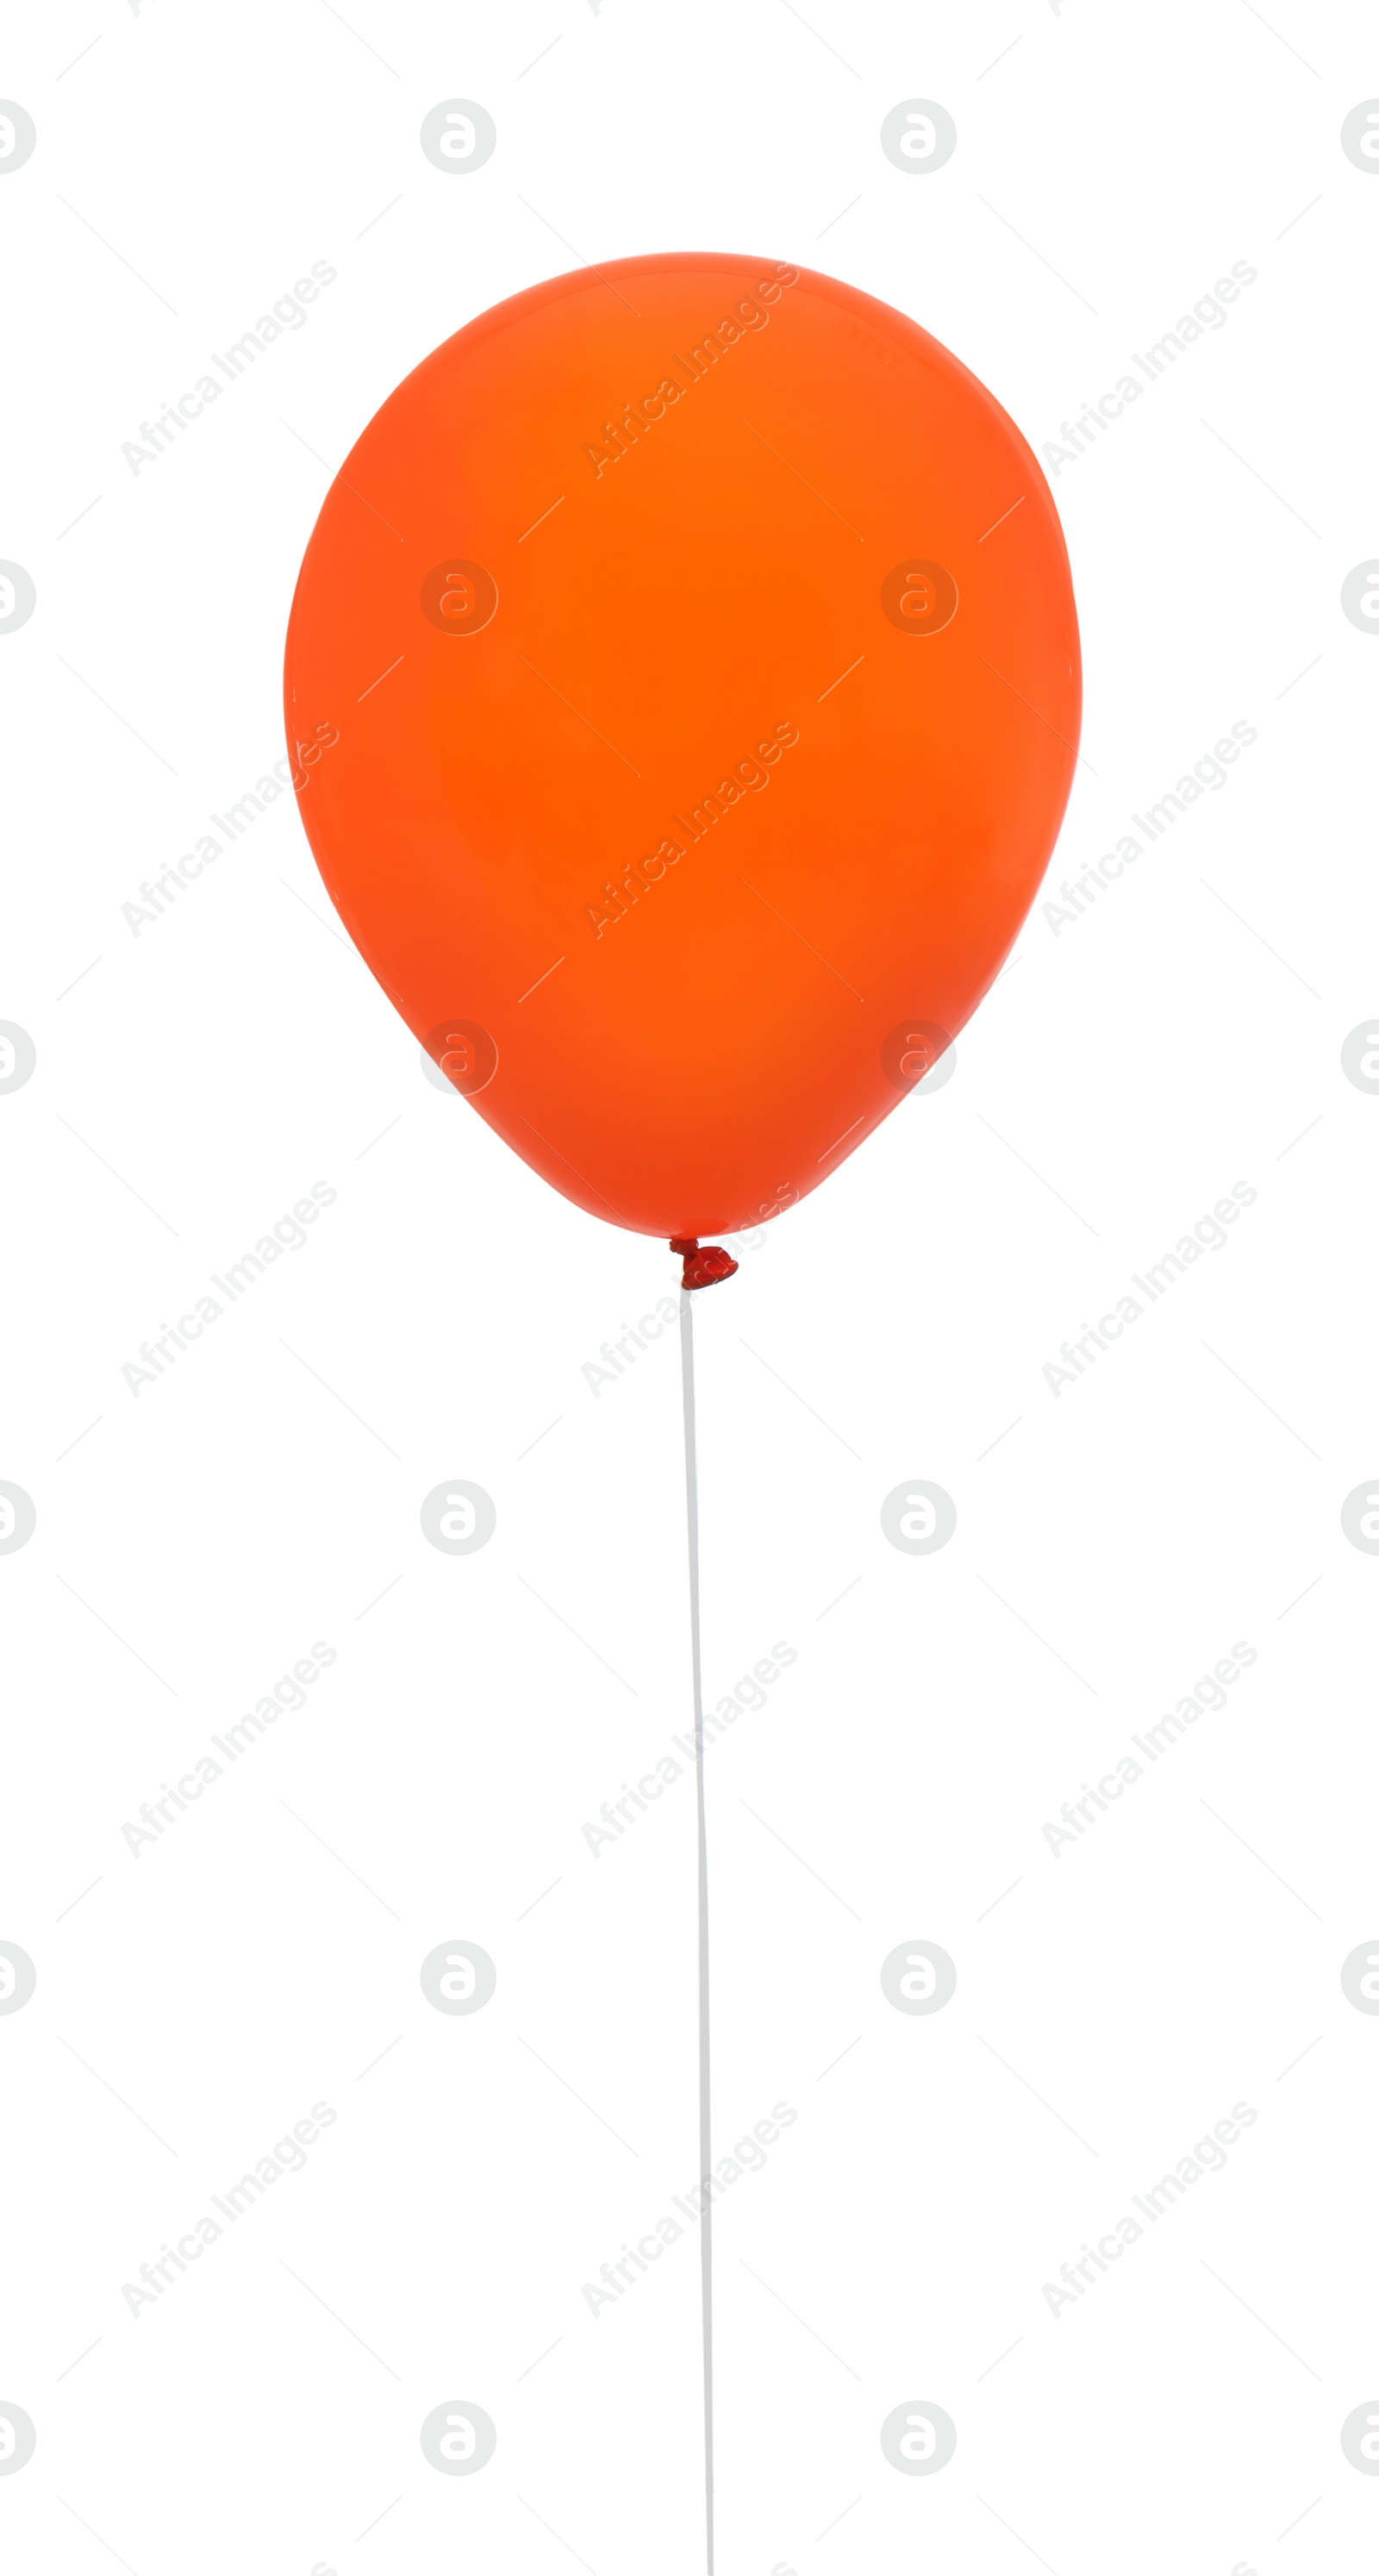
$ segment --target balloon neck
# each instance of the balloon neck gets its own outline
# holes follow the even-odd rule
[[[683,1256],[682,1289],[692,1290],[711,1286],[729,1278],[736,1273],[739,1265],[723,1248],[715,1246],[701,1246],[696,1238],[671,1238],[669,1248],[674,1255]]]

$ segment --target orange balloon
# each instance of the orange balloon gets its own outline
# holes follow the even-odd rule
[[[301,814],[325,885],[352,939],[416,1036],[494,1129],[542,1176],[592,1214],[653,1235],[691,1239],[769,1219],[823,1181],[938,1060],[1000,970],[1049,860],[1069,792],[1080,723],[1080,651],[1067,555],[1051,495],[1030,449],[996,401],[943,347],[902,314],[835,280],[771,260],[688,254],[638,258],[553,279],[485,312],[436,351],[383,403],[331,487],[305,554],[288,629],[284,699]]]

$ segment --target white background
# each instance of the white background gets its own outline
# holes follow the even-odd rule
[[[698,1309],[706,1686],[715,1698],[783,1638],[798,1658],[710,1756],[718,2149],[785,2101],[798,2118],[718,2214],[719,2564],[725,2575],[1373,2569],[1379,2487],[1342,2457],[1341,2420],[1379,2391],[1372,2197],[1378,2025],[1343,1998],[1340,1961],[1375,1934],[1374,1560],[1346,1542],[1340,1503],[1379,1463],[1373,1376],[1375,1101],[1342,1076],[1341,1041],[1376,1001],[1372,793],[1362,763],[1379,646],[1341,614],[1341,580],[1374,547],[1372,304],[1379,184],[1342,155],[1340,121],[1379,81],[1360,11],[998,0],[946,11],[536,0],[494,9],[59,0],[10,17],[0,84],[37,122],[32,160],[0,179],[8,291],[2,553],[33,575],[36,613],[0,643],[8,862],[0,1013],[33,1034],[38,1070],[1,1104],[9,1353],[0,1473],[34,1496],[37,1533],[0,1565],[7,1636],[0,1930],[37,1963],[34,2000],[0,2023],[5,2215],[0,2393],[36,2423],[35,2457],[0,2488],[5,2563],[23,2573],[492,2569],[692,2572],[702,2566],[696,2240],[594,2317],[581,2292],[695,2177],[692,1783],[685,1779],[596,1861],[580,1829],[689,1719],[679,1385],[673,1332],[595,1396],[582,1367],[675,1282],[669,1254],[573,1210],[420,1073],[416,1048],[336,925],[287,797],[136,938],[121,911],[281,754],[280,649],[298,561],[332,473],[370,414],[418,358],[491,302],[586,258],[726,247],[828,269],[916,317],[982,375],[1039,450],[1240,260],[1258,280],[1053,487],[1070,545],[1086,658],[1084,752],[1049,894],[1240,721],[1259,736],[1229,776],[1058,936],[1037,908],[939,1092],[911,1100]],[[120,1828],[320,1638],[338,1655],[291,1714],[137,1858]],[[318,1180],[338,1193],[309,1236],[137,1397],[121,1366]],[[175,448],[133,475],[120,449],[318,259],[339,278]],[[319,2100],[339,2115],[294,2173],[137,2316],[121,2290]],[[1041,1828],[1242,1639],[1258,1661],[1119,1803],[1055,1857]],[[1118,1344],[1055,1395],[1042,1368],[1239,1181],[1258,1200]],[[1071,2306],[1042,2292],[1239,2101],[1258,2113],[1227,2159]],[[493,2416],[498,2450],[479,2477],[438,2477],[418,2447],[422,2417],[458,2397]],[[942,172],[907,177],[879,149],[883,114],[912,95],[949,107],[959,147]],[[953,2416],[958,2450],[938,2477],[897,2476],[877,2439],[892,2407],[927,2397]],[[420,1498],[457,1475],[494,1495],[497,1537],[472,1558],[427,1547]],[[462,181],[422,157],[421,117],[453,95],[490,108],[498,150]],[[418,1965],[456,1936],[492,1952],[498,1992],[473,2019],[432,2011]],[[953,1953],[958,1992],[933,2019],[891,2009],[879,1963],[917,1936]],[[953,1494],[957,1536],[931,1558],[886,1544],[880,1502],[915,1476]]]

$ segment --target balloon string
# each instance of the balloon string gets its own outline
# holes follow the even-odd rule
[[[691,1291],[685,1290],[680,1298],[680,1320],[686,1480],[689,1588],[697,1805],[699,2134],[701,2190],[701,2301],[703,2365],[706,2540],[708,2576],[714,2571],[714,2521],[710,2072],[709,1934],[706,1818],[703,1765],[704,1734],[702,1701],[694,1364]]]

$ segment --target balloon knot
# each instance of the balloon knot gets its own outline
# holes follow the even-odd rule
[[[683,1256],[682,1289],[689,1290],[703,1288],[727,1279],[736,1273],[739,1265],[723,1248],[715,1246],[701,1246],[696,1238],[672,1238],[668,1246],[674,1255]]]

